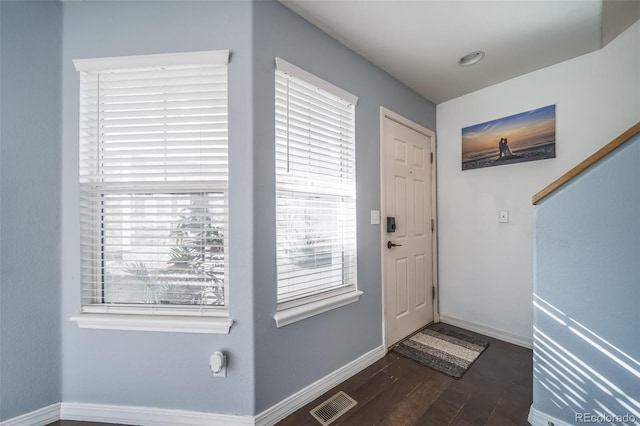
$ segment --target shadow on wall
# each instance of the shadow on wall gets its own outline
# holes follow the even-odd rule
[[[585,415],[602,417],[603,423],[630,424],[639,424],[640,420],[640,363],[637,354],[626,353],[604,338],[594,333],[578,322],[564,314],[561,310],[534,294],[534,308],[540,320],[538,325],[534,327],[534,379],[541,386],[547,400],[563,412],[573,412],[575,423],[588,422]],[[630,331],[629,338],[636,339],[639,337]],[[630,324],[620,324],[621,327],[634,327]]]

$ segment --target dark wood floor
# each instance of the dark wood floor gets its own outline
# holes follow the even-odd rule
[[[456,380],[434,370],[392,353],[281,421],[277,426],[316,426],[320,424],[308,412],[339,391],[344,391],[357,401],[357,405],[330,425],[357,426],[381,425],[388,426],[441,426],[445,425],[468,426],[490,426],[528,425],[527,416],[532,400],[532,351],[494,339],[486,337],[492,343],[460,380]]]
[[[532,400],[532,351],[494,339],[486,337],[491,343],[489,347],[472,366],[462,379],[457,380],[405,358],[391,353],[369,367],[279,422],[277,426],[318,426],[318,422],[308,412],[340,390],[344,391],[357,401],[357,405],[337,420],[331,425],[354,426],[378,425],[383,426],[442,426],[446,425],[465,426],[519,426],[528,425],[527,416]],[[47,426],[99,426],[105,423],[73,421],[58,421]]]

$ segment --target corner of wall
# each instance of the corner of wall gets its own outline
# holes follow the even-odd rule
[[[261,367],[256,369],[256,398],[258,411],[264,410],[375,349],[382,343],[382,288],[379,263],[381,242],[379,225],[369,225],[370,210],[380,210],[380,107],[384,106],[424,126],[434,128],[436,106],[293,12],[277,1],[255,2],[253,23],[254,145],[254,227],[255,267],[254,276],[256,357],[261,360]],[[275,118],[274,57],[280,57],[314,75],[360,97],[356,109],[357,197],[358,237],[358,289],[365,292],[359,301],[277,329],[273,316],[276,312],[275,211]],[[332,339],[330,347],[316,336],[330,332]]]
[[[61,121],[60,103],[61,91],[62,3],[42,1],[38,2],[0,2],[0,94],[0,202],[2,209],[0,220],[0,316],[0,421],[61,401],[61,336],[59,326],[60,265],[59,252],[60,171]],[[29,309],[25,309],[25,299],[29,301]]]
[[[3,141],[2,112],[4,100],[2,96],[2,67],[3,63],[2,59],[3,55],[3,38],[1,29],[3,2],[0,2],[0,421],[2,421],[3,405],[3,390],[2,365],[3,367],[2,356],[3,351],[2,336],[3,332],[2,327],[2,311],[3,299],[2,295],[3,281],[3,277],[2,258],[1,254],[3,250],[2,240],[1,236],[2,232],[2,161]]]
[[[640,116],[640,20],[603,49],[510,80],[437,105],[438,152],[439,268],[441,314],[522,336],[531,336],[533,312],[532,302],[533,276],[533,230],[531,197],[541,189],[636,122]],[[517,164],[461,171],[461,129],[470,126],[552,104],[556,104],[556,158]],[[510,210],[510,224],[499,224],[497,219],[499,210]]]

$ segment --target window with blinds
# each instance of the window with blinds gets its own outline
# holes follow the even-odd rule
[[[81,60],[73,61],[80,74],[80,165],[81,284],[83,313],[104,312],[201,315],[211,314],[227,304],[228,218],[227,51],[217,51]]]
[[[275,137],[276,177],[277,298],[279,310],[343,293],[356,290],[356,213],[354,125],[356,97],[278,58],[275,75],[276,133]]]

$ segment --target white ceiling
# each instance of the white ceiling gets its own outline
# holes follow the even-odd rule
[[[436,104],[550,65],[599,49],[601,45],[602,0],[402,0],[280,0],[283,4]],[[484,60],[470,67],[461,67],[457,63],[460,57],[477,50],[487,52]]]

